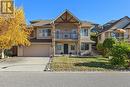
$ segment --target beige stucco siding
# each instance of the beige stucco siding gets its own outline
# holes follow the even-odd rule
[[[50,56],[51,52],[51,45],[49,44],[32,44],[28,47],[19,47],[18,50],[18,56],[22,56],[31,57],[41,57],[44,56],[42,57]]]
[[[106,39],[105,35],[105,32],[101,33],[98,37],[98,43],[104,43],[102,42]]]

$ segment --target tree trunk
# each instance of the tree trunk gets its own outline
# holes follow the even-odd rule
[[[1,54],[2,58],[5,58],[4,51],[4,49],[2,49],[2,56]]]

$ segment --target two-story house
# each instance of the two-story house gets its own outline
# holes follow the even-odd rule
[[[63,13],[53,20],[39,20],[31,21],[31,26],[33,26],[33,30],[31,35],[30,36],[31,45],[28,47],[19,46],[18,49],[18,56],[48,56],[52,55],[52,56],[64,54],[81,55],[85,55],[91,53],[92,48],[91,47],[94,42],[95,41],[90,40],[90,31],[93,26],[91,23],[84,21],[79,20],[76,16],[75,16],[69,11],[67,10],[63,12]]]
[[[99,34],[98,37],[98,43],[103,43],[103,41],[107,38],[111,38],[112,37],[117,39],[118,41],[118,39],[121,40],[119,39],[124,40],[130,42],[130,18],[127,16],[124,17],[118,20],[113,20],[103,25],[102,30]]]

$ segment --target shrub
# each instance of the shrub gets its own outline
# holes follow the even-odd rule
[[[125,59],[123,59],[125,58],[115,57],[110,60],[111,65],[116,66],[120,67],[118,66],[122,67],[120,66],[125,66],[126,62],[125,64]]]
[[[102,43],[98,43],[96,47],[100,54],[104,56],[102,57],[105,57],[105,53],[106,54]]]
[[[11,57],[13,56],[13,52],[10,50],[8,49],[7,48],[4,52],[5,55]]]
[[[108,57],[109,56],[111,51],[110,50],[114,47],[112,46],[116,43],[116,39],[114,38],[109,38],[105,39],[103,43],[104,53],[104,57]]]
[[[103,43],[103,47],[108,49],[112,48],[115,43],[116,43],[116,39],[114,38],[109,38],[105,39]]]
[[[104,48],[102,43],[98,43],[96,47],[98,51],[102,51],[103,53]]]
[[[111,56],[113,57],[110,61],[111,64],[115,66],[125,66],[126,62],[125,61],[126,58],[128,58],[128,55],[127,55],[129,51],[128,45],[125,43],[119,43],[115,45],[114,45],[112,49],[111,50]]]

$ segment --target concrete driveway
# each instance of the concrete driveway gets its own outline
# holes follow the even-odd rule
[[[14,57],[12,58],[8,58],[3,60],[5,61],[0,62],[0,71],[44,71],[46,66],[49,61],[49,57]]]

